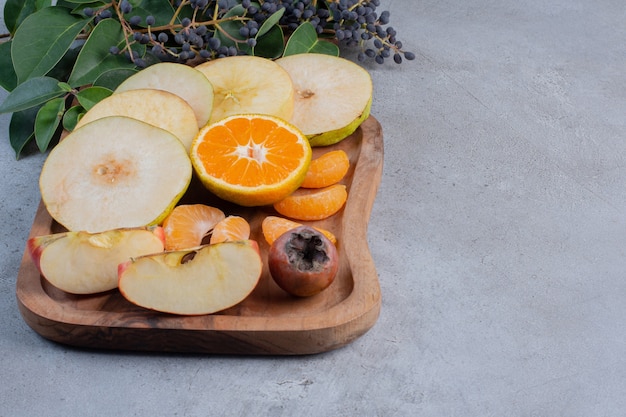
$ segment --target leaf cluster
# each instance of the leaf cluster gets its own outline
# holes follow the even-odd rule
[[[339,43],[363,47],[359,60],[367,54],[379,61],[393,52],[394,60],[399,63],[401,53],[408,59],[415,57],[411,53],[402,51],[400,42],[395,41],[395,31],[381,29],[388,21],[388,11],[379,16],[374,12],[379,0],[292,0],[286,1],[266,0],[102,0],[40,0],[6,0],[3,17],[9,33],[0,36],[0,86],[10,93],[0,107],[0,113],[12,113],[9,128],[9,140],[18,158],[25,153],[28,145],[34,143],[41,153],[47,151],[57,142],[63,130],[72,131],[81,116],[95,104],[112,93],[119,84],[131,75],[154,63],[166,61],[195,65],[203,61],[241,54],[254,55],[274,59],[283,56],[309,52],[340,55]],[[376,46],[366,50],[364,44],[373,39]]]

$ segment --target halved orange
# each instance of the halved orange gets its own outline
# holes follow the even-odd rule
[[[286,232],[302,225],[302,224],[282,217],[274,216],[266,216],[262,223],[262,231],[265,239],[270,246],[279,237]],[[315,227],[313,228],[323,234],[334,244],[338,241],[332,232],[321,228]]]
[[[345,151],[341,150],[333,150],[325,153],[319,157],[312,160],[309,169],[301,186],[305,188],[322,188],[339,182],[348,172],[350,165],[349,157]]]
[[[250,236],[250,225],[243,217],[230,215],[215,225],[210,240],[211,244],[229,241],[247,240]]]
[[[193,142],[190,153],[193,166],[199,178],[207,189],[222,199],[244,206],[258,206],[272,204],[285,198],[300,186],[310,165],[312,152],[307,138],[301,131],[287,122],[274,116],[255,114],[244,114],[231,116],[204,127]]]
[[[324,219],[333,215],[341,209],[347,200],[347,193],[346,186],[342,184],[335,184],[324,188],[316,189],[310,189],[300,188],[284,199],[272,205],[276,211],[282,215],[293,219],[306,221],[319,220]]]
[[[191,248],[201,245],[203,240],[214,228],[217,224],[225,218],[225,214],[218,208],[201,204],[193,204],[189,205],[182,205],[176,206],[163,223],[163,228],[165,235],[165,250],[179,250]]]

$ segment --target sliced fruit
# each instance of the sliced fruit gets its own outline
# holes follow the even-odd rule
[[[299,187],[303,180],[310,164],[312,151],[306,137],[297,129],[285,121],[271,116],[255,114],[230,116],[202,129],[193,143],[190,154],[195,171],[205,187],[220,198],[244,206],[254,206],[267,205],[283,199]]]
[[[167,252],[133,259],[119,265],[118,272],[120,293],[129,301],[142,307],[168,313],[184,315],[198,315],[215,313],[235,305],[242,301],[253,291],[259,280],[263,267],[257,243],[251,240],[246,241],[226,242],[203,246],[195,250]]]
[[[262,232],[267,243],[270,245],[279,237],[283,234],[298,227],[303,226],[303,224],[282,217],[274,216],[266,216],[262,222]],[[333,244],[337,244],[337,239],[333,233],[327,230],[316,227],[312,227],[321,233],[329,239]]]
[[[167,91],[180,97],[190,105],[194,112],[199,127],[204,126],[209,120],[212,111],[213,101],[213,87],[209,80],[201,73],[192,67],[179,63],[161,62],[150,66],[140,71],[128,78],[118,86],[114,92],[115,94],[130,90],[145,89],[155,89]]]
[[[98,232],[119,228],[136,227],[159,224],[170,212],[189,186],[192,175],[192,168],[189,157],[178,139],[167,131],[137,120],[125,117],[114,116],[99,119],[73,131],[52,150],[43,165],[39,182],[42,200],[51,216],[68,230]]]
[[[78,122],[75,129],[100,118],[111,116],[123,116],[139,120],[170,132],[176,136],[183,144],[187,150],[198,131],[198,123],[194,111],[188,103],[175,94],[165,91],[153,89],[137,89],[114,94],[102,100],[92,107]],[[119,129],[112,129],[108,135],[117,134]]]
[[[225,218],[223,211],[215,207],[199,204],[177,205],[163,223],[165,238],[165,246],[166,250],[180,250],[193,248],[203,244],[203,239],[209,235],[217,224]]]
[[[338,212],[343,206],[347,199],[347,195],[346,186],[342,184],[335,184],[328,187],[317,189],[308,189],[300,188],[288,197],[273,205],[275,210],[282,215],[293,219],[305,221],[321,220],[331,216]]]
[[[249,223],[242,217],[231,215],[219,222],[214,228],[210,240],[211,244],[219,243],[229,241],[248,240],[251,232]]]
[[[285,71],[272,60],[256,56],[233,56],[206,62],[194,67],[207,77],[213,86],[214,90],[214,101],[210,124],[227,117],[236,114],[252,113],[272,115],[287,120],[292,117],[294,105],[294,91],[291,79]]]
[[[281,58],[275,61],[280,66],[285,69],[291,78],[295,89],[295,102],[293,115],[290,121],[300,129],[309,137],[312,146],[326,146],[340,141],[354,132],[369,115],[373,96],[373,86],[370,74],[357,64],[344,58],[323,54],[305,53]]]
[[[149,228],[121,229],[92,234],[82,231],[61,233],[50,235],[35,237],[28,240],[27,247],[30,255],[41,274],[54,286],[69,293],[78,294],[91,294],[110,290],[117,287],[118,279],[117,274],[118,264],[127,261],[131,258],[163,251],[163,230],[159,226]]]
[[[332,185],[339,182],[347,173],[350,166],[350,162],[348,156],[344,150],[335,150],[327,152],[319,157],[312,160],[309,169],[301,186],[305,188],[321,188]]]

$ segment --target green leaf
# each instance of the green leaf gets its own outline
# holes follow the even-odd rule
[[[45,152],[46,151],[58,128],[65,109],[65,100],[62,98],[56,98],[45,103],[39,110],[36,115],[34,131],[35,131],[35,139],[38,147],[41,152]]]
[[[8,41],[0,44],[0,87],[1,87],[10,92],[16,87],[17,83],[17,77],[15,73],[11,59],[10,50],[12,41]]]
[[[61,7],[47,7],[32,14],[25,19],[16,31],[12,44],[11,51],[12,57],[19,84],[31,78],[46,75],[57,64],[70,48],[76,37],[91,20],[71,15],[69,10]]]
[[[47,77],[37,77],[29,80],[19,85],[7,96],[5,100],[0,106],[0,113],[18,112],[44,103],[49,100],[64,95],[65,93],[64,89],[59,85],[59,81],[53,78]]]
[[[37,10],[36,0],[7,0],[4,9],[4,23],[12,36],[25,18]]]
[[[19,159],[25,147],[34,137],[34,124],[39,107],[34,107],[26,110],[13,113],[9,125],[9,133],[10,143],[16,154],[16,159]]]
[[[259,38],[266,34],[273,27],[278,24],[284,13],[286,9],[285,8],[281,8],[266,19],[259,29],[258,34],[257,32],[256,38]]]
[[[96,104],[103,99],[111,95],[112,94],[112,90],[102,87],[92,87],[94,86],[80,90],[76,96],[77,100],[82,106],[85,110],[89,110]]]
[[[99,76],[93,83],[94,86],[100,86],[109,89],[113,91],[124,81],[129,77],[139,71],[135,69],[123,69],[115,69],[106,71]]]
[[[304,53],[316,53],[339,56],[339,49],[337,45],[328,41],[318,39],[317,33],[314,28],[309,22],[305,22],[298,27],[292,34],[287,42],[283,56],[294,55]]]
[[[68,81],[73,87],[79,87],[84,85],[91,84],[102,74],[107,71],[114,69],[127,68],[135,68],[134,64],[121,55],[113,55],[108,51],[112,45],[117,45],[121,47],[124,41],[124,34],[121,25],[118,21],[111,19],[105,19],[98,23],[83,46],[74,65]]]
[[[69,131],[73,131],[80,118],[84,115],[85,111],[80,105],[76,105],[69,108],[65,113],[62,120],[62,125],[65,130]]]
[[[265,35],[257,39],[257,44],[253,50],[253,55],[272,59],[279,58],[283,53],[285,44],[284,41],[284,34],[282,28],[277,25],[271,28]]]

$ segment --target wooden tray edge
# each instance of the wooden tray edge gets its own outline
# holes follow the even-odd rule
[[[224,326],[214,329],[135,328],[88,325],[72,322],[72,311],[65,315],[63,309],[51,309],[43,302],[32,302],[32,294],[36,294],[39,301],[49,299],[43,288],[25,279],[32,273],[38,274],[25,249],[16,284],[16,295],[20,312],[25,322],[40,336],[59,343],[80,347],[122,350],[227,354],[280,355],[295,355],[319,353],[344,346],[367,332],[377,321],[381,306],[381,296],[377,273],[367,243],[367,224],[382,175],[383,163],[383,139],[381,126],[375,118],[369,117],[361,126],[364,135],[371,139],[362,145],[356,172],[351,186],[353,190],[362,188],[368,191],[370,197],[366,206],[347,203],[345,209],[349,213],[343,217],[343,228],[355,238],[344,241],[346,254],[353,275],[359,277],[351,294],[340,304],[322,313],[304,317],[300,320],[306,329],[294,331],[280,329],[281,322],[289,319],[282,318],[274,323],[274,328],[255,330],[253,323],[248,323],[242,328]],[[40,220],[48,215],[43,203],[40,202],[29,237],[47,233],[46,226]],[[320,322],[320,316],[333,317],[332,323],[320,327],[315,325]],[[367,169],[375,171],[365,179],[360,173]],[[364,221],[348,223],[346,219],[357,218]],[[99,334],[99,340],[93,341],[92,333]],[[267,324],[267,317],[258,319]],[[360,247],[355,242],[365,242]],[[31,297],[23,296],[31,293]]]

